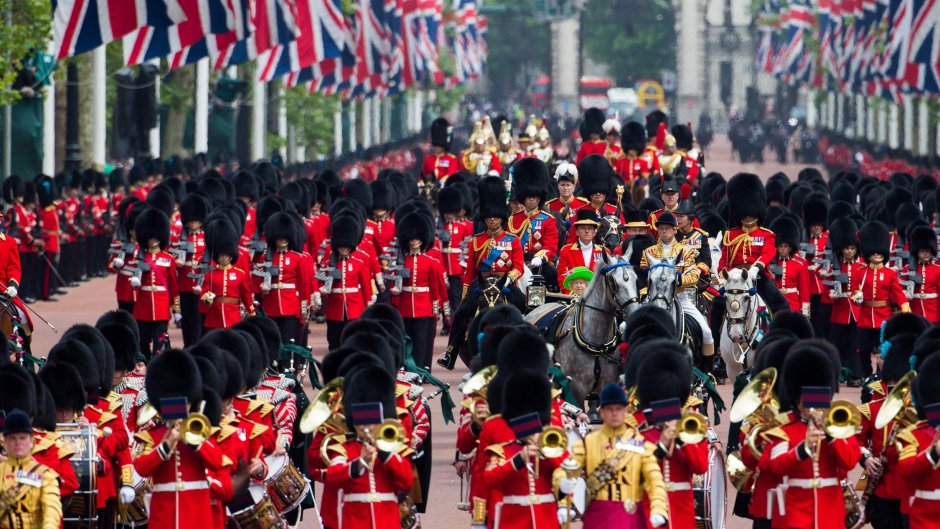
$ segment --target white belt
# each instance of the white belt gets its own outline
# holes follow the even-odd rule
[[[118,273],[121,275],[128,276],[134,276],[135,274],[136,273],[132,272],[121,269]]]
[[[504,496],[501,503],[508,505],[532,505],[550,503],[554,503],[556,500],[554,495],[550,494],[534,494],[526,496]]]
[[[379,501],[392,501],[397,502],[397,496],[392,493],[356,493],[352,494],[349,494],[342,497],[343,502],[349,503],[354,502],[371,503]]]
[[[805,489],[815,489],[829,487],[839,486],[839,481],[835,478],[818,478],[814,479],[789,479],[787,482],[788,486]]]
[[[189,267],[193,267],[194,265],[193,261],[184,261],[182,264],[182,266]]]
[[[938,297],[938,293],[920,293],[918,294],[914,294],[915,299],[933,299]]]
[[[451,248],[450,247],[442,249],[442,253],[447,254],[460,254],[463,250],[459,248]]]
[[[678,491],[684,491],[691,490],[691,483],[687,482],[664,482],[664,487],[667,492]]]
[[[797,293],[799,290],[796,288],[785,288],[780,291],[784,294],[788,294]]]
[[[140,288],[142,291],[153,292],[163,292],[167,290],[166,287],[162,286],[151,286],[147,285],[149,286],[143,286]]]
[[[349,288],[345,288],[331,289],[331,293],[335,294],[358,293],[360,289],[357,287],[353,287]]]
[[[921,499],[927,500],[936,501],[940,500],[940,489],[936,489],[932,490],[915,490],[914,497]]]
[[[429,287],[419,287],[403,286],[402,289],[403,292],[416,292],[421,293],[430,291]]]
[[[156,484],[152,486],[152,492],[178,492],[200,490],[206,490],[210,487],[207,481],[190,481],[186,482],[175,482]]]
[[[292,289],[296,288],[296,285],[292,283],[276,283],[271,285],[272,290],[273,289]]]

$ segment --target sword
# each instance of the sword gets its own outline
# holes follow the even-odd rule
[[[45,261],[49,267],[63,286],[67,284],[56,268],[50,260],[45,252],[39,252],[39,254]]]

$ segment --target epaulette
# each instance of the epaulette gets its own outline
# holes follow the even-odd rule
[[[562,390],[558,388],[552,388],[551,393],[551,397],[553,400],[558,398],[562,393]]]
[[[73,456],[76,452],[74,446],[70,443],[64,442],[58,434],[53,432],[49,432],[48,435],[55,435],[56,439],[55,443],[57,448],[57,456],[60,460],[69,458]]]
[[[229,456],[223,454],[222,457],[222,467],[228,467],[233,465],[234,461],[228,457]]]
[[[99,413],[97,420],[97,426],[102,427],[112,420],[118,419],[118,416],[107,411],[101,410],[97,408],[93,408]]]
[[[35,443],[31,453],[36,454],[46,450],[55,445],[58,438],[58,435],[52,432],[46,432],[46,434],[44,435]],[[34,434],[34,438],[38,435]]]
[[[134,438],[142,445],[141,455],[149,453],[152,450],[156,443],[155,442],[149,431],[143,430],[145,431],[139,431],[134,434]]]
[[[238,428],[229,423],[230,424],[223,424],[219,427],[218,434],[218,441],[221,442],[225,440],[233,434],[237,432]]]
[[[786,441],[789,441],[789,435],[779,426],[761,433],[760,435],[764,440],[769,441],[773,440],[775,438]]]
[[[487,446],[485,450],[495,455],[501,459],[505,459],[506,458],[504,446],[503,444],[495,444]]]
[[[858,406],[857,408],[860,414],[864,416],[869,422],[872,418],[871,416],[870,403],[865,403]]]
[[[920,423],[916,423],[913,425],[911,425],[903,429],[897,433],[897,440],[902,441],[910,445],[918,446],[919,442],[913,432],[918,427]]]
[[[403,383],[397,381],[395,388],[395,398],[401,397],[408,393],[409,387]]]
[[[398,417],[406,416],[410,415],[410,412],[408,408],[404,407],[396,407],[396,413]]]
[[[108,412],[114,414],[119,408],[123,408],[124,404],[124,399],[121,395],[112,391],[107,397],[107,401],[109,404]]]
[[[249,434],[249,439],[254,439],[261,435],[265,433],[269,428],[268,426],[252,422],[253,427],[251,432]]]
[[[694,395],[690,395],[685,403],[684,408],[686,409],[693,408],[699,406],[705,402],[703,400]]]
[[[866,386],[871,390],[873,394],[885,395],[885,388],[880,379],[871,382]]]
[[[773,231],[766,227],[761,226],[760,228],[772,235],[776,235],[775,234]]]

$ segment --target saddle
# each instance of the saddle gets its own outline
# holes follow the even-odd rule
[[[562,329],[562,326],[568,315],[575,308],[574,304],[548,303],[533,310],[532,312],[536,316],[532,323],[536,328],[545,338],[548,343],[555,343],[567,334],[568,330]]]

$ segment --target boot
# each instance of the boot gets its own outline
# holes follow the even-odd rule
[[[454,347],[449,344],[445,352],[440,358],[436,360],[437,365],[452,372],[456,363],[457,356],[454,352]]]

